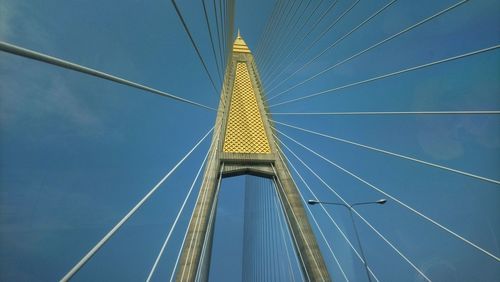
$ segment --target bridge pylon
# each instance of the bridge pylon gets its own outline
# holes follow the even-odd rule
[[[215,211],[221,178],[249,174],[273,179],[285,214],[288,219],[288,227],[292,235],[295,252],[300,259],[304,279],[311,281],[330,281],[330,277],[309,222],[302,202],[289,170],[279,149],[268,111],[262,96],[263,91],[254,57],[239,32],[233,44],[232,55],[227,66],[209,155],[200,192],[188,229],[176,274],[176,281],[207,281],[210,262],[211,249],[214,230]]]

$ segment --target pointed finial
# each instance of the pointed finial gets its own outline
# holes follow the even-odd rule
[[[241,36],[240,31],[238,28],[237,37],[234,42],[233,47],[233,52],[246,53],[251,53],[242,37]]]

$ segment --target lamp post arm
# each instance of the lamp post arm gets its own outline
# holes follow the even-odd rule
[[[349,209],[349,210],[353,208],[355,206],[361,205],[376,204],[380,204],[382,205],[386,203],[388,201],[384,199],[379,199],[381,200],[366,202],[362,202],[350,204],[351,205],[347,204],[338,202],[330,202],[314,200],[309,200],[308,203],[312,205],[317,204],[323,204],[334,205],[343,206]]]
[[[349,209],[352,207],[343,203],[331,202],[318,201],[317,203],[320,204],[325,204],[332,205],[343,206]]]
[[[362,202],[358,203],[355,203],[349,206],[351,207],[351,208],[355,206],[362,205],[373,204],[377,204],[377,202]]]

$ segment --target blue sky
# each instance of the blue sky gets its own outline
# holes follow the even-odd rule
[[[215,113],[116,84],[0,52],[0,278],[6,281],[52,281],[61,277],[212,127]],[[218,100],[169,1],[99,1],[27,1],[1,0],[0,5],[0,40],[88,66],[215,107]],[[284,132],[496,255],[500,256],[500,193],[497,185],[394,158],[279,126]],[[276,116],[275,120],[396,152],[494,179],[500,179],[500,119],[498,115],[456,116]],[[302,101],[271,108],[271,112],[468,110],[498,110],[500,106],[500,53],[496,50],[489,52]],[[276,103],[406,68],[496,45],[500,43],[500,5],[493,0],[468,2],[442,16],[343,65],[271,102]],[[75,277],[75,281],[102,280],[137,281],[145,278],[208,147],[206,141],[102,250]],[[360,212],[434,281],[496,281],[500,275],[499,263],[393,202],[384,205],[359,207]],[[457,2],[400,0],[277,89],[283,90],[353,54]],[[421,281],[421,277],[373,232],[358,219],[359,229],[368,262],[382,281]],[[284,138],[281,139],[349,202],[379,199],[382,195]],[[274,1],[242,1],[237,2],[235,23],[251,49],[255,49]],[[362,1],[290,69],[289,74],[384,5],[388,1]],[[355,281],[365,279],[362,266],[327,217],[315,206],[315,214],[349,278]],[[178,1],[211,71],[215,71],[200,2]],[[170,275],[189,215],[185,212],[154,278],[167,279]],[[340,201],[291,155],[287,155],[321,200]],[[309,37],[313,40],[354,1],[340,0],[335,9]],[[228,179],[221,189],[227,199],[241,200],[243,179]],[[334,207],[326,207],[349,237],[354,239],[347,211]],[[228,200],[219,207],[230,211],[223,216],[241,223],[241,212]],[[324,255],[333,279],[342,280],[341,272],[326,251]],[[294,177],[305,198],[312,198],[299,178]],[[217,225],[222,234],[232,234],[233,226]],[[223,192],[234,187],[240,192]],[[320,11],[331,1],[324,1]]]

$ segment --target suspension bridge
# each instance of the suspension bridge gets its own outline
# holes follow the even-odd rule
[[[99,56],[87,62],[69,48],[65,57],[39,42],[40,49],[22,34],[41,34],[32,27],[37,20],[19,21],[28,8],[5,1],[5,26],[21,32],[3,31],[0,44],[2,66],[2,200],[1,280],[67,280],[286,281],[495,281],[500,275],[499,219],[500,152],[499,7],[494,1],[403,1],[284,0],[243,3],[228,0],[188,2],[171,0],[145,4],[103,5],[103,11],[144,11],[143,24],[129,14],[101,18],[130,24],[122,37],[103,28],[109,44],[114,40],[143,45],[129,49],[131,55],[139,48],[152,48],[131,60],[139,65],[142,56],[168,73],[138,71],[119,53],[115,68]],[[168,25],[164,40],[143,32],[137,27],[159,24],[154,19]],[[102,50],[106,47],[78,40],[76,50]],[[80,17],[71,6],[75,21],[96,8],[89,4]],[[65,11],[45,26],[59,26]],[[35,19],[51,14],[40,7]],[[137,43],[129,34],[144,35]],[[82,110],[90,107],[97,118]]]

